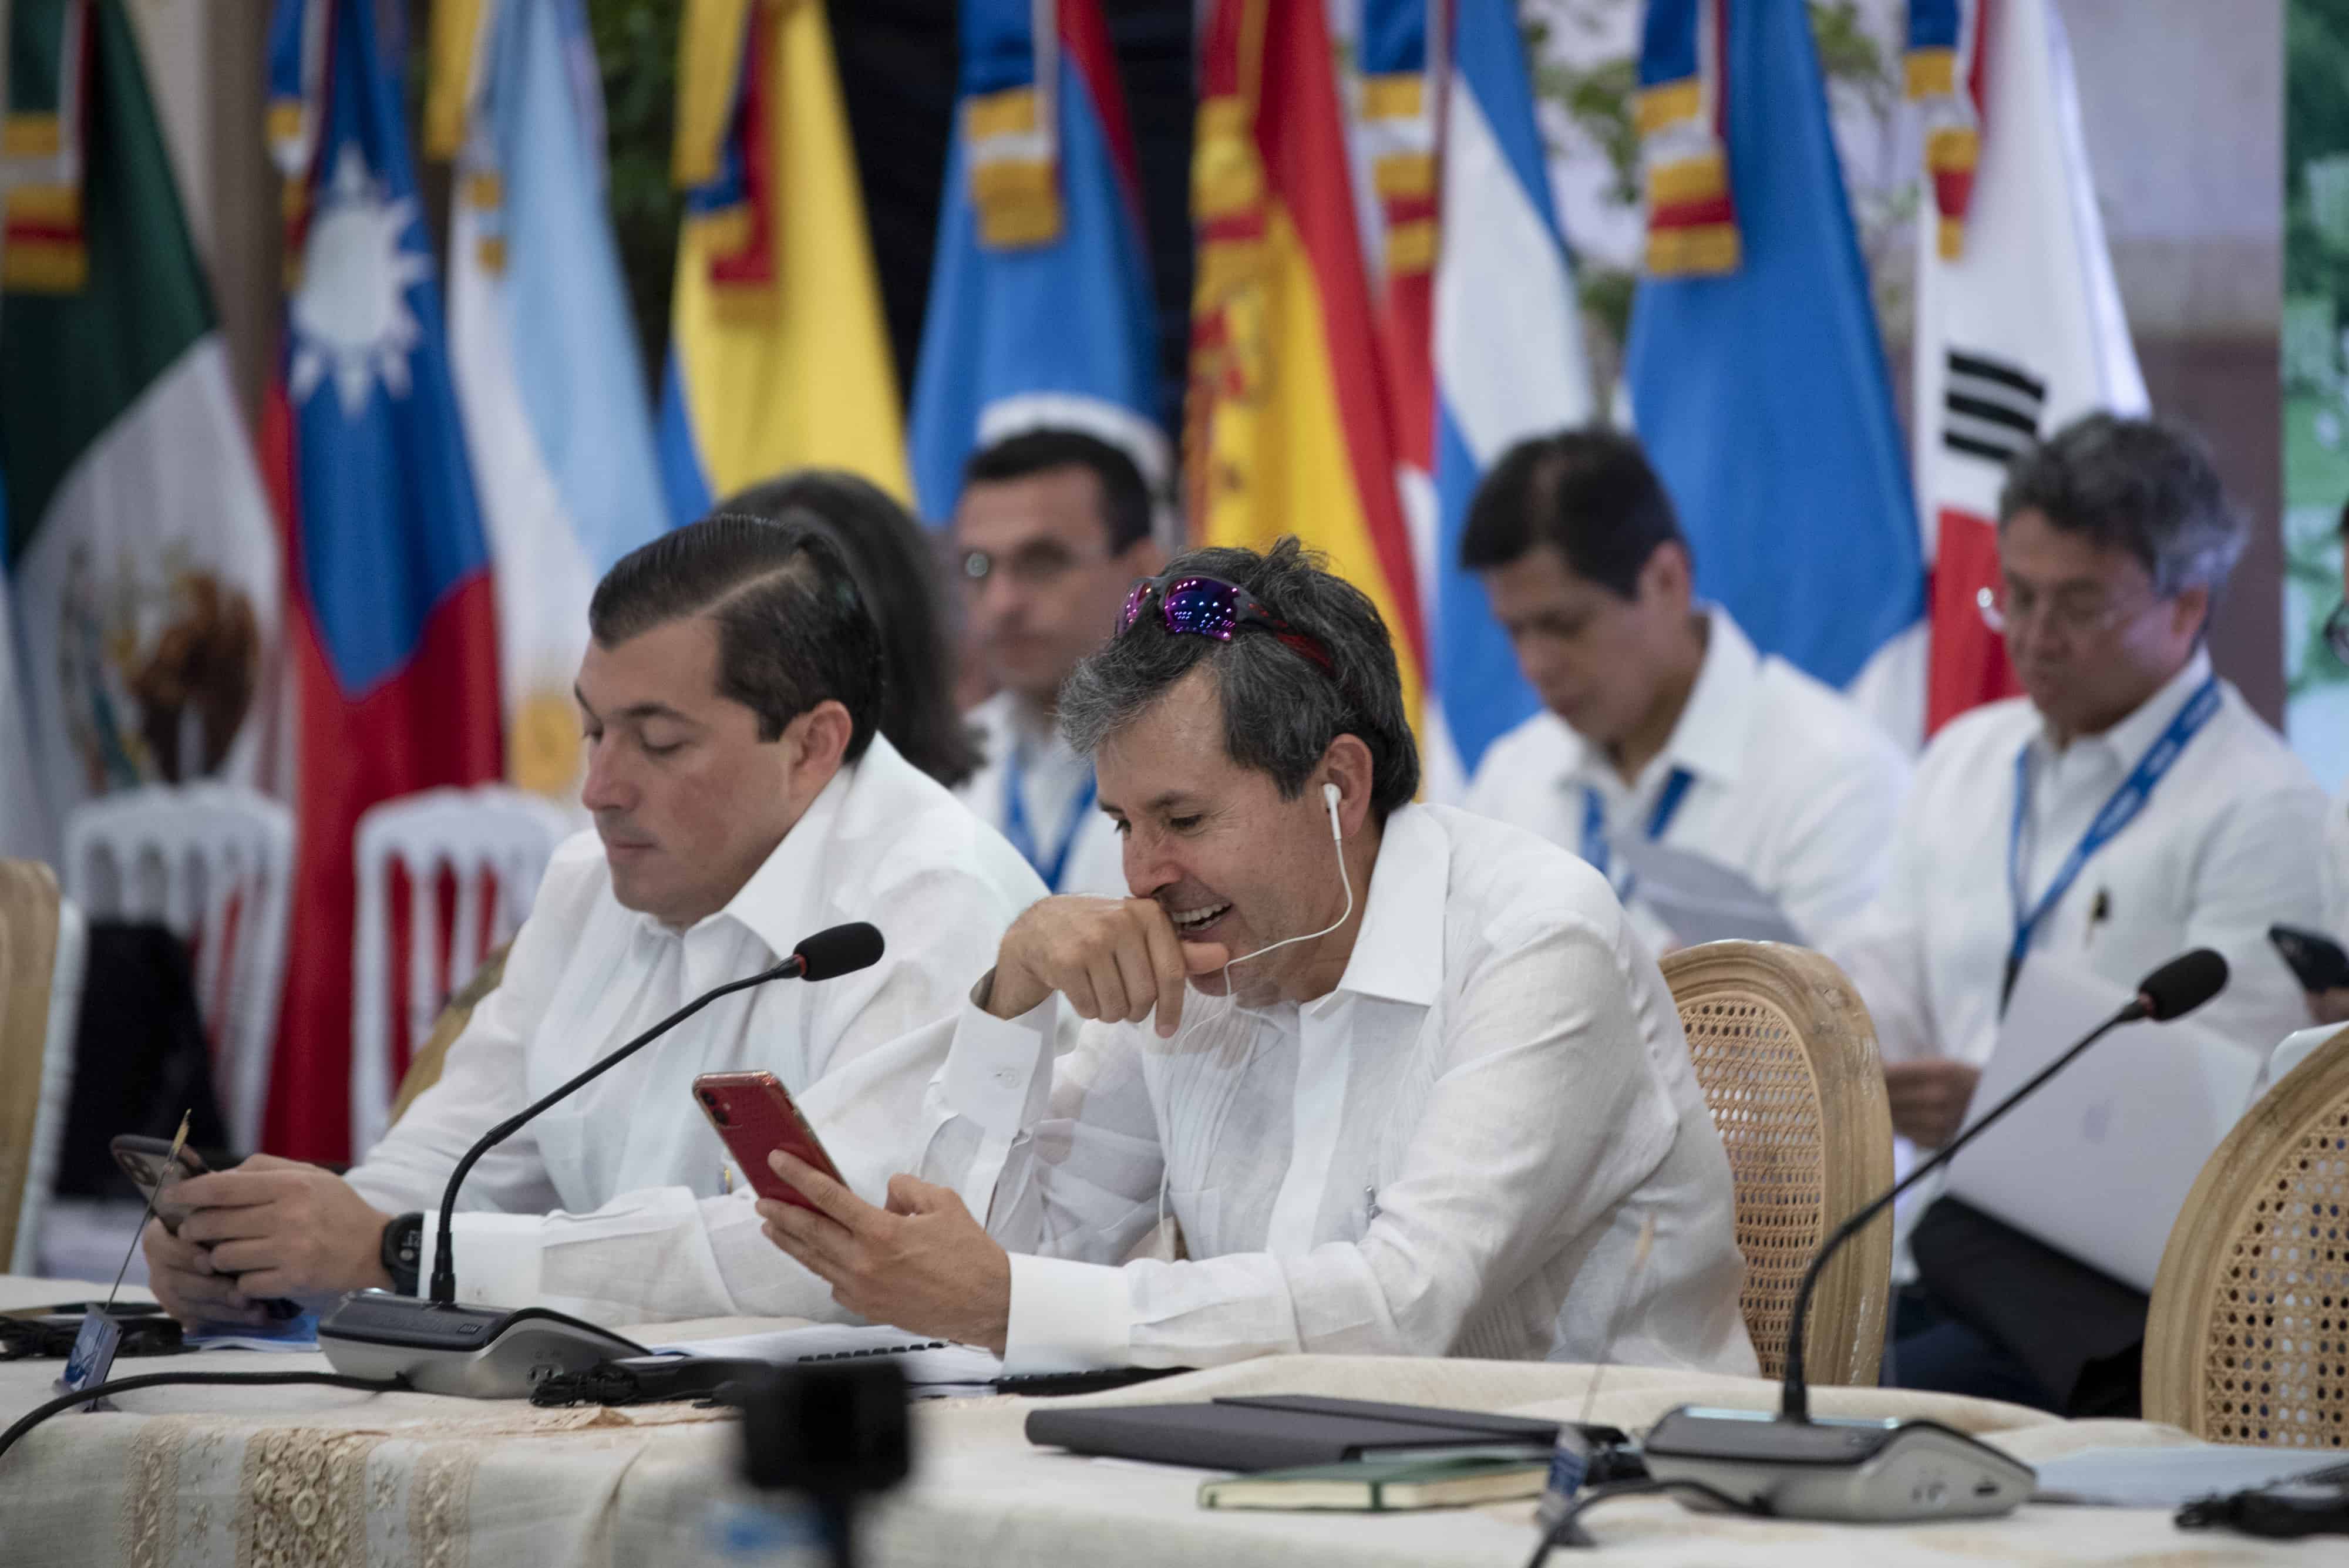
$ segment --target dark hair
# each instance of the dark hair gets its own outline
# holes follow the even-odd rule
[[[2085,535],[2099,546],[2124,550],[2144,566],[2163,597],[2194,587],[2221,588],[2245,544],[2245,524],[2228,501],[2205,445],[2190,433],[2158,421],[2098,412],[2079,419],[2013,460],[1998,503],[2001,527],[2023,510],[2037,510],[2057,531]]]
[[[773,520],[792,512],[838,545],[879,630],[885,679],[875,726],[913,766],[951,789],[977,772],[984,757],[968,725],[954,707],[949,632],[934,538],[893,498],[863,477],[840,470],[807,468],[744,490],[725,501],[719,510]]]
[[[977,452],[965,465],[964,484],[1010,481],[1063,467],[1081,467],[1094,473],[1102,497],[1101,518],[1111,554],[1119,554],[1151,534],[1152,496],[1137,464],[1129,453],[1102,438],[1070,429],[1048,428],[1028,431],[999,440]]]
[[[600,646],[614,647],[657,627],[692,616],[708,615],[719,627],[719,694],[746,705],[758,716],[760,740],[773,742],[792,720],[828,699],[842,701],[853,721],[846,761],[857,761],[869,744],[885,688],[880,637],[840,550],[814,520],[793,509],[772,521],[721,512],[659,536],[622,557],[599,582],[589,608],[590,631]]]
[[[1635,439],[1596,427],[1567,430],[1521,441],[1502,456],[1479,486],[1470,504],[1460,545],[1462,567],[1476,572],[1511,565],[1544,544],[1557,548],[1573,572],[1624,598],[1637,597],[1639,575],[1659,546],[1671,542],[1689,550],[1669,496]]]
[[[1269,634],[1242,629],[1227,643],[1208,637],[1171,634],[1154,613],[1081,662],[1061,691],[1059,718],[1071,746],[1087,755],[1202,664],[1214,670],[1222,703],[1226,750],[1236,763],[1271,774],[1285,797],[1297,797],[1337,736],[1350,732],[1368,745],[1372,760],[1371,805],[1381,818],[1413,799],[1421,773],[1392,640],[1375,606],[1362,591],[1328,571],[1323,557],[1286,535],[1267,555],[1232,546],[1187,551],[1168,565],[1167,575],[1215,576],[1248,589],[1269,611],[1319,644],[1333,660],[1334,674]]]

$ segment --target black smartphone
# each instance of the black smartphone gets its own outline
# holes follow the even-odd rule
[[[2268,935],[2305,991],[2314,992],[2349,988],[2349,952],[2329,936],[2302,929],[2279,924],[2270,926]]]
[[[153,1211],[169,1231],[176,1235],[179,1226],[192,1210],[190,1206],[177,1202],[170,1197],[171,1189],[189,1177],[203,1174],[208,1168],[193,1149],[181,1145],[174,1158],[171,1140],[136,1135],[120,1135],[110,1140],[111,1155],[124,1174],[153,1205]]]

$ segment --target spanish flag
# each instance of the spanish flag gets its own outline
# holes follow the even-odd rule
[[[910,496],[900,401],[887,344],[872,247],[822,0],[688,0],[680,33],[674,179],[689,192],[678,250],[659,440],[663,478],[672,523],[699,517],[716,497],[794,467],[819,464],[857,471],[903,499]]]
[[[1345,127],[1321,0],[1216,0],[1206,22],[1193,195],[1199,245],[1185,438],[1193,533],[1201,543],[1262,547],[1288,532],[1328,555],[1332,568],[1371,595],[1393,636],[1409,704],[1416,716],[1424,667],[1423,621],[1410,539],[1398,492],[1396,430],[1353,202]]]

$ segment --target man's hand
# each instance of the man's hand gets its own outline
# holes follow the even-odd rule
[[[216,1272],[208,1249],[172,1235],[159,1220],[150,1219],[141,1236],[141,1247],[149,1264],[150,1290],[170,1315],[191,1327],[200,1324],[257,1326],[268,1321],[260,1303],[242,1293],[234,1276]]]
[[[374,1209],[341,1179],[314,1166],[256,1154],[233,1169],[191,1178],[174,1187],[173,1197],[196,1208],[180,1228],[178,1241],[204,1248],[212,1275],[234,1275],[235,1291],[249,1300],[328,1295],[371,1286],[388,1289],[392,1282],[381,1262],[381,1232],[393,1217]],[[157,1255],[150,1237],[150,1261]]]
[[[2319,1024],[2333,1024],[2349,1023],[2349,988],[2333,988],[2328,990],[2306,992],[2306,995],[2312,1014]]]
[[[1955,1059],[1937,1058],[1886,1064],[1884,1068],[1893,1129],[1922,1148],[1938,1148],[1951,1140],[1959,1130],[1979,1079],[1980,1069]]]
[[[780,1149],[768,1160],[774,1172],[818,1207],[813,1210],[770,1199],[756,1204],[768,1239],[831,1285],[834,1301],[863,1317],[934,1337],[985,1346],[1001,1355],[1008,1330],[1011,1275],[1007,1253],[972,1217],[954,1190],[901,1174],[890,1179],[886,1210],[867,1204],[841,1184]]]
[[[1002,940],[985,1009],[998,1018],[1015,1019],[1057,991],[1083,1019],[1138,1023],[1156,1012],[1156,1033],[1170,1039],[1179,1027],[1187,975],[1215,971],[1230,961],[1223,943],[1182,943],[1164,909],[1154,899],[1061,896],[1039,900],[1015,920]]]

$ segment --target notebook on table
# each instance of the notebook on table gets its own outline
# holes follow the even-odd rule
[[[1487,1504],[1541,1495],[1548,1474],[1546,1460],[1484,1458],[1452,1458],[1419,1460],[1366,1459],[1208,1480],[1200,1484],[1197,1502],[1206,1509],[1361,1511],[1402,1511]]]
[[[1555,1446],[1559,1422],[1485,1413],[1307,1396],[1227,1397],[1204,1403],[1038,1409],[1028,1416],[1025,1430],[1030,1443],[1086,1454],[1242,1472],[1338,1464],[1370,1458],[1411,1460],[1464,1457],[1544,1458]],[[1621,1433],[1594,1428],[1601,1439],[1621,1440]]]

